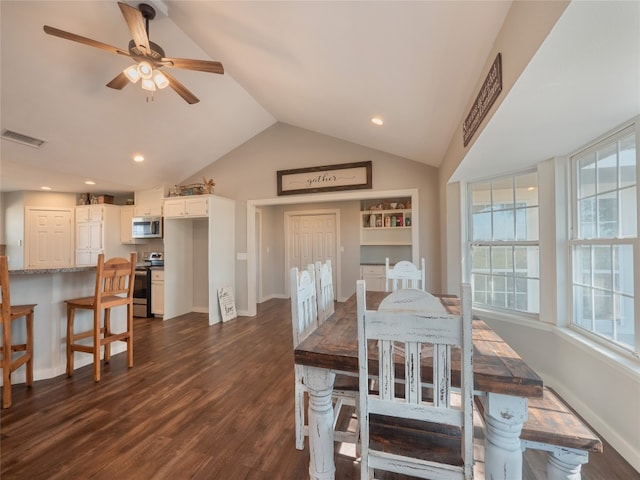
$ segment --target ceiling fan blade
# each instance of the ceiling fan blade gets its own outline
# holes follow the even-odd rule
[[[43,28],[46,33],[51,35],[81,43],[98,48],[114,53],[127,56],[131,56],[128,52],[116,47],[85,37],[68,32],[46,25]]]
[[[214,61],[199,60],[176,58],[162,58],[158,63],[162,64],[168,67],[191,70],[222,74],[225,72],[223,66],[220,62]]]
[[[118,2],[121,11],[127,23],[136,46],[147,54],[151,54],[151,49],[145,25],[145,21],[141,11],[124,3]]]
[[[130,84],[129,80],[123,72],[119,74],[113,79],[108,83],[107,82],[106,86],[111,88],[120,90],[124,88],[129,82]]]
[[[184,99],[187,103],[192,104],[198,103],[199,99],[174,77],[165,71],[161,72],[163,73],[169,81],[170,87]]]

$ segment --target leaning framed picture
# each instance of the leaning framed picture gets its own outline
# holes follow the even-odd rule
[[[278,196],[287,195],[324,192],[363,189],[372,189],[372,161],[352,163],[285,170],[277,171],[277,192]]]

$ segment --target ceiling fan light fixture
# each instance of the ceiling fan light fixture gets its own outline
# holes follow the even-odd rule
[[[169,86],[169,81],[165,75],[159,70],[154,70],[153,73],[153,80],[155,84],[159,89],[163,89]]]
[[[138,67],[137,65],[133,65],[128,67],[124,70],[123,71],[124,74],[130,82],[135,84],[140,78],[141,78],[139,73],[138,72]]]
[[[141,85],[142,89],[150,91],[154,91],[156,90],[156,86],[152,79],[147,79],[143,78],[141,81]]]
[[[152,78],[152,74],[153,70],[151,65],[147,62],[145,61],[141,61],[137,66],[137,71],[140,76],[143,80],[147,80]]]

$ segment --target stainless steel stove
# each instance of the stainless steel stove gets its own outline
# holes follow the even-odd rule
[[[142,260],[136,264],[133,306],[133,313],[134,317],[144,317],[148,318],[153,317],[151,310],[151,274],[150,269],[153,267],[164,267],[164,257],[163,252],[143,252]]]

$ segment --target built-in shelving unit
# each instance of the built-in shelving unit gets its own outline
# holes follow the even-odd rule
[[[411,245],[413,221],[410,196],[390,199],[371,199],[361,201],[360,222],[360,245]]]

